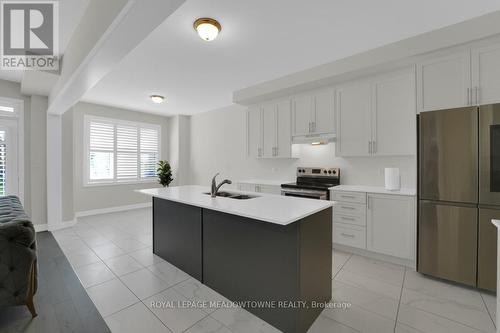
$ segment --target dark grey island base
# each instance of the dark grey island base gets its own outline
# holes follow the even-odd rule
[[[332,265],[332,208],[330,207],[287,225],[280,225],[153,197],[153,252],[192,276],[232,301],[238,302],[255,301],[265,301],[268,307],[243,306],[249,311],[275,327],[287,333],[305,333],[322,311],[322,307],[312,307],[312,302],[323,303],[331,301]],[[288,308],[292,301],[297,305],[302,301],[307,302],[307,307]]]

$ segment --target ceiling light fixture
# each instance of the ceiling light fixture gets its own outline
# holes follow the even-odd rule
[[[199,18],[194,22],[193,26],[196,31],[201,38],[206,41],[211,41],[215,39],[218,35],[221,30],[221,25],[217,20],[210,18]]]
[[[320,145],[324,145],[327,143],[324,141],[315,141],[317,142],[312,142],[311,145],[316,146]]]
[[[153,102],[157,104],[159,104],[163,102],[165,98],[164,96],[158,95],[151,95],[150,97]]]

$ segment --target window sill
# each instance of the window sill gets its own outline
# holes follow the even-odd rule
[[[153,178],[155,179],[138,180],[140,181],[135,180],[133,181],[128,181],[108,182],[103,181],[101,182],[89,183],[85,183],[84,182],[83,187],[92,187],[111,186],[130,185],[149,184],[156,183],[154,184],[159,184],[157,178]]]

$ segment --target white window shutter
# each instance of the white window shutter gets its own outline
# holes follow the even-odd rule
[[[90,150],[109,151],[114,151],[114,124],[103,123],[92,121],[90,124]]]
[[[138,175],[138,131],[137,127],[131,126],[117,125],[116,127],[117,155],[116,176],[118,180],[137,179]]]
[[[140,133],[140,160],[141,178],[147,178],[156,176],[156,166],[158,162],[159,158],[159,133],[157,129],[147,128],[141,128]]]
[[[112,180],[114,177],[114,125],[109,123],[103,122],[91,121],[89,125],[89,161],[87,162],[89,166],[89,179],[94,181],[99,180]]]
[[[149,124],[144,124],[112,119],[89,116],[86,127],[88,159],[88,184],[122,183],[144,181],[149,181],[156,176],[156,169],[160,154],[160,126]]]

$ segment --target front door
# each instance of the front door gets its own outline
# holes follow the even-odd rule
[[[18,159],[18,136],[17,121],[8,119],[9,120],[0,119],[0,196],[13,195],[19,196]]]

